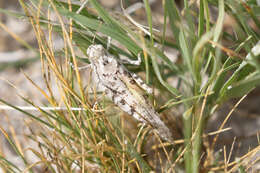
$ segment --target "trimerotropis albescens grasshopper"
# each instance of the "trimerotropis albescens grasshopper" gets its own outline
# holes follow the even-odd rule
[[[106,96],[112,100],[117,106],[125,112],[132,116],[136,119],[146,124],[149,124],[157,133],[161,138],[170,142],[173,142],[173,139],[169,129],[168,128],[159,117],[158,113],[157,113],[153,107],[149,102],[143,90],[147,91],[150,95],[152,93],[152,89],[144,83],[142,79],[134,73],[132,73],[129,71],[118,61],[111,55],[110,55],[102,45],[90,45],[87,50],[87,54],[91,64],[90,65],[93,71],[95,78],[95,82],[105,90]]]

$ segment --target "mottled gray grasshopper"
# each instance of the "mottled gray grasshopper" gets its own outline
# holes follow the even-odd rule
[[[146,124],[149,124],[158,134],[161,138],[170,142],[173,142],[173,139],[169,129],[168,128],[159,117],[158,113],[157,113],[149,102],[147,98],[143,93],[142,89],[147,91],[150,95],[152,93],[152,89],[144,83],[140,77],[133,73],[129,71],[118,61],[106,51],[102,45],[90,45],[87,50],[87,54],[91,63],[90,65],[92,69],[98,85],[104,88],[106,95],[121,109],[125,112],[132,116],[136,119]]]

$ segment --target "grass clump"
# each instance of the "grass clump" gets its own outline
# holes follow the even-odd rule
[[[203,151],[202,147],[205,143],[206,138],[204,132],[210,118],[222,104],[233,98],[243,98],[260,83],[259,62],[259,34],[260,24],[258,18],[259,7],[254,0],[245,2],[234,0],[220,1],[202,0],[197,4],[183,0],[183,8],[178,8],[174,1],[170,0],[162,1],[163,15],[162,32],[158,33],[153,28],[151,8],[147,0],[143,0],[146,13],[148,29],[135,24],[133,29],[116,19],[95,0],[89,0],[84,9],[79,12],[80,5],[52,0],[47,1],[39,0],[32,0],[28,3],[20,0],[21,5],[34,30],[39,46],[39,53],[47,86],[49,86],[48,76],[54,76],[60,92],[60,98],[55,98],[52,90],[44,91],[34,84],[45,97],[51,107],[64,106],[66,111],[54,110],[49,112],[38,107],[25,98],[27,102],[38,108],[41,113],[41,118],[12,105],[3,100],[0,101],[11,106],[34,119],[39,127],[37,131],[32,130],[30,138],[38,143],[40,150],[30,149],[41,161],[30,164],[8,134],[1,128],[2,132],[26,165],[24,172],[28,171],[33,172],[36,165],[41,165],[50,172],[152,172],[177,172],[181,171],[190,172],[223,172],[244,171],[248,170],[247,161],[259,150],[258,146],[232,163],[224,156],[224,160],[215,158],[214,148],[219,134],[224,131],[224,125],[238,104],[234,106],[221,126],[209,146]],[[169,119],[174,119],[173,109],[179,112],[181,120],[175,120],[179,124],[168,123],[169,128],[182,124],[180,134],[173,134],[176,138],[175,144],[163,143],[158,136],[149,133],[149,127],[139,126],[137,130],[127,129],[131,120],[126,119],[109,101],[97,99],[104,93],[98,93],[89,86],[91,79],[84,84],[83,77],[78,70],[73,70],[68,62],[72,62],[77,69],[79,62],[89,63],[85,54],[87,47],[95,42],[106,47],[108,37],[112,38],[112,43],[108,51],[116,57],[123,55],[134,60],[142,51],[142,63],[139,67],[126,66],[131,71],[141,74],[145,74],[146,83],[155,88],[156,92],[154,98],[158,112],[163,113]],[[21,172],[20,168],[10,162],[2,156],[0,164],[4,170],[11,172]],[[64,41],[64,48],[60,51],[54,51],[52,37],[54,33],[60,35]],[[168,48],[175,48],[180,54],[176,63],[172,62],[163,52]],[[232,17],[234,21],[232,28],[233,33],[227,32],[224,27],[225,15]],[[57,56],[61,56],[64,63],[61,67],[57,60]],[[75,107],[85,109],[80,111],[70,109]],[[177,84],[170,83],[171,79],[175,79]],[[217,16],[216,20],[212,19],[213,14]],[[218,9],[214,13],[210,8]],[[172,31],[170,35],[166,34],[168,30]],[[55,15],[54,19],[49,16]]]

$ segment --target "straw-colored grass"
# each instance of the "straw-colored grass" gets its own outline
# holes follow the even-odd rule
[[[42,64],[42,71],[48,91],[44,91],[26,75],[31,84],[38,89],[48,102],[48,107],[64,107],[61,109],[45,110],[24,97],[24,99],[40,112],[41,116],[34,115],[7,101],[0,99],[1,102],[31,117],[37,125],[37,129],[31,128],[31,134],[29,138],[38,144],[38,148],[32,148],[22,149],[16,137],[15,133],[9,134],[0,126],[1,132],[24,162],[25,169],[23,170],[12,163],[0,153],[0,167],[6,172],[36,172],[35,167],[41,166],[46,172],[185,172],[246,172],[259,160],[251,161],[259,150],[259,146],[252,149],[246,154],[231,161],[234,142],[229,153],[223,145],[223,157],[217,158],[215,148],[219,135],[230,129],[224,127],[241,101],[260,83],[259,62],[256,58],[260,55],[252,48],[256,46],[259,39],[260,23],[257,16],[259,8],[254,1],[247,2],[234,0],[220,1],[203,0],[195,2],[184,0],[182,10],[171,0],[162,1],[164,22],[161,27],[163,31],[158,34],[154,29],[152,22],[152,13],[148,0],[143,0],[146,13],[148,30],[139,25],[132,25],[134,29],[114,17],[109,13],[95,0],[90,0],[83,9],[80,5],[72,4],[70,0],[63,2],[52,0],[31,0],[27,2],[19,0],[20,4],[26,15],[15,13],[18,17],[26,17],[31,24],[38,42],[39,49],[38,53]],[[154,95],[149,97],[164,120],[168,120],[167,125],[171,129],[175,138],[174,144],[161,140],[159,135],[153,132],[151,127],[140,124],[120,110],[106,98],[103,92],[97,91],[91,78],[86,79],[78,69],[80,63],[89,63],[86,51],[89,45],[96,43],[107,46],[108,37],[113,39],[108,51],[117,58],[122,55],[134,60],[141,51],[142,59],[142,64],[136,67],[126,66],[129,70],[144,76],[146,83],[154,88]],[[205,135],[205,129],[209,120],[222,104],[226,103],[233,98],[241,98],[233,107],[217,131]],[[175,48],[180,54],[175,64],[163,53],[166,48]],[[64,43],[62,51],[54,51],[53,34],[59,34],[63,39]],[[230,34],[224,28],[225,15],[232,17],[235,22],[232,27],[234,33]],[[28,162],[24,154],[25,150],[29,150],[40,160],[34,163]],[[54,79],[58,89],[60,97],[56,98],[49,81],[50,77]],[[217,9],[216,15],[210,10],[210,6]],[[217,16],[216,22],[210,18],[211,14]],[[122,13],[121,17],[125,17],[130,21],[130,16]],[[177,86],[170,83],[173,78],[177,81]],[[18,41],[30,47],[19,38],[14,37]],[[214,136],[212,141],[207,140],[209,136]],[[167,29],[171,31],[172,35],[168,36]],[[71,108],[83,108],[75,111]],[[255,25],[248,25],[249,20]],[[6,28],[1,22],[0,27]],[[75,71],[69,63],[73,64]],[[2,9],[1,12],[8,12]],[[61,57],[61,61],[56,57]]]

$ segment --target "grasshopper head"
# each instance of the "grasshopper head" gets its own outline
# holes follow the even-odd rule
[[[89,58],[90,61],[93,62],[97,60],[101,57],[105,55],[105,50],[103,46],[99,44],[97,45],[90,45],[87,50],[87,54]]]

